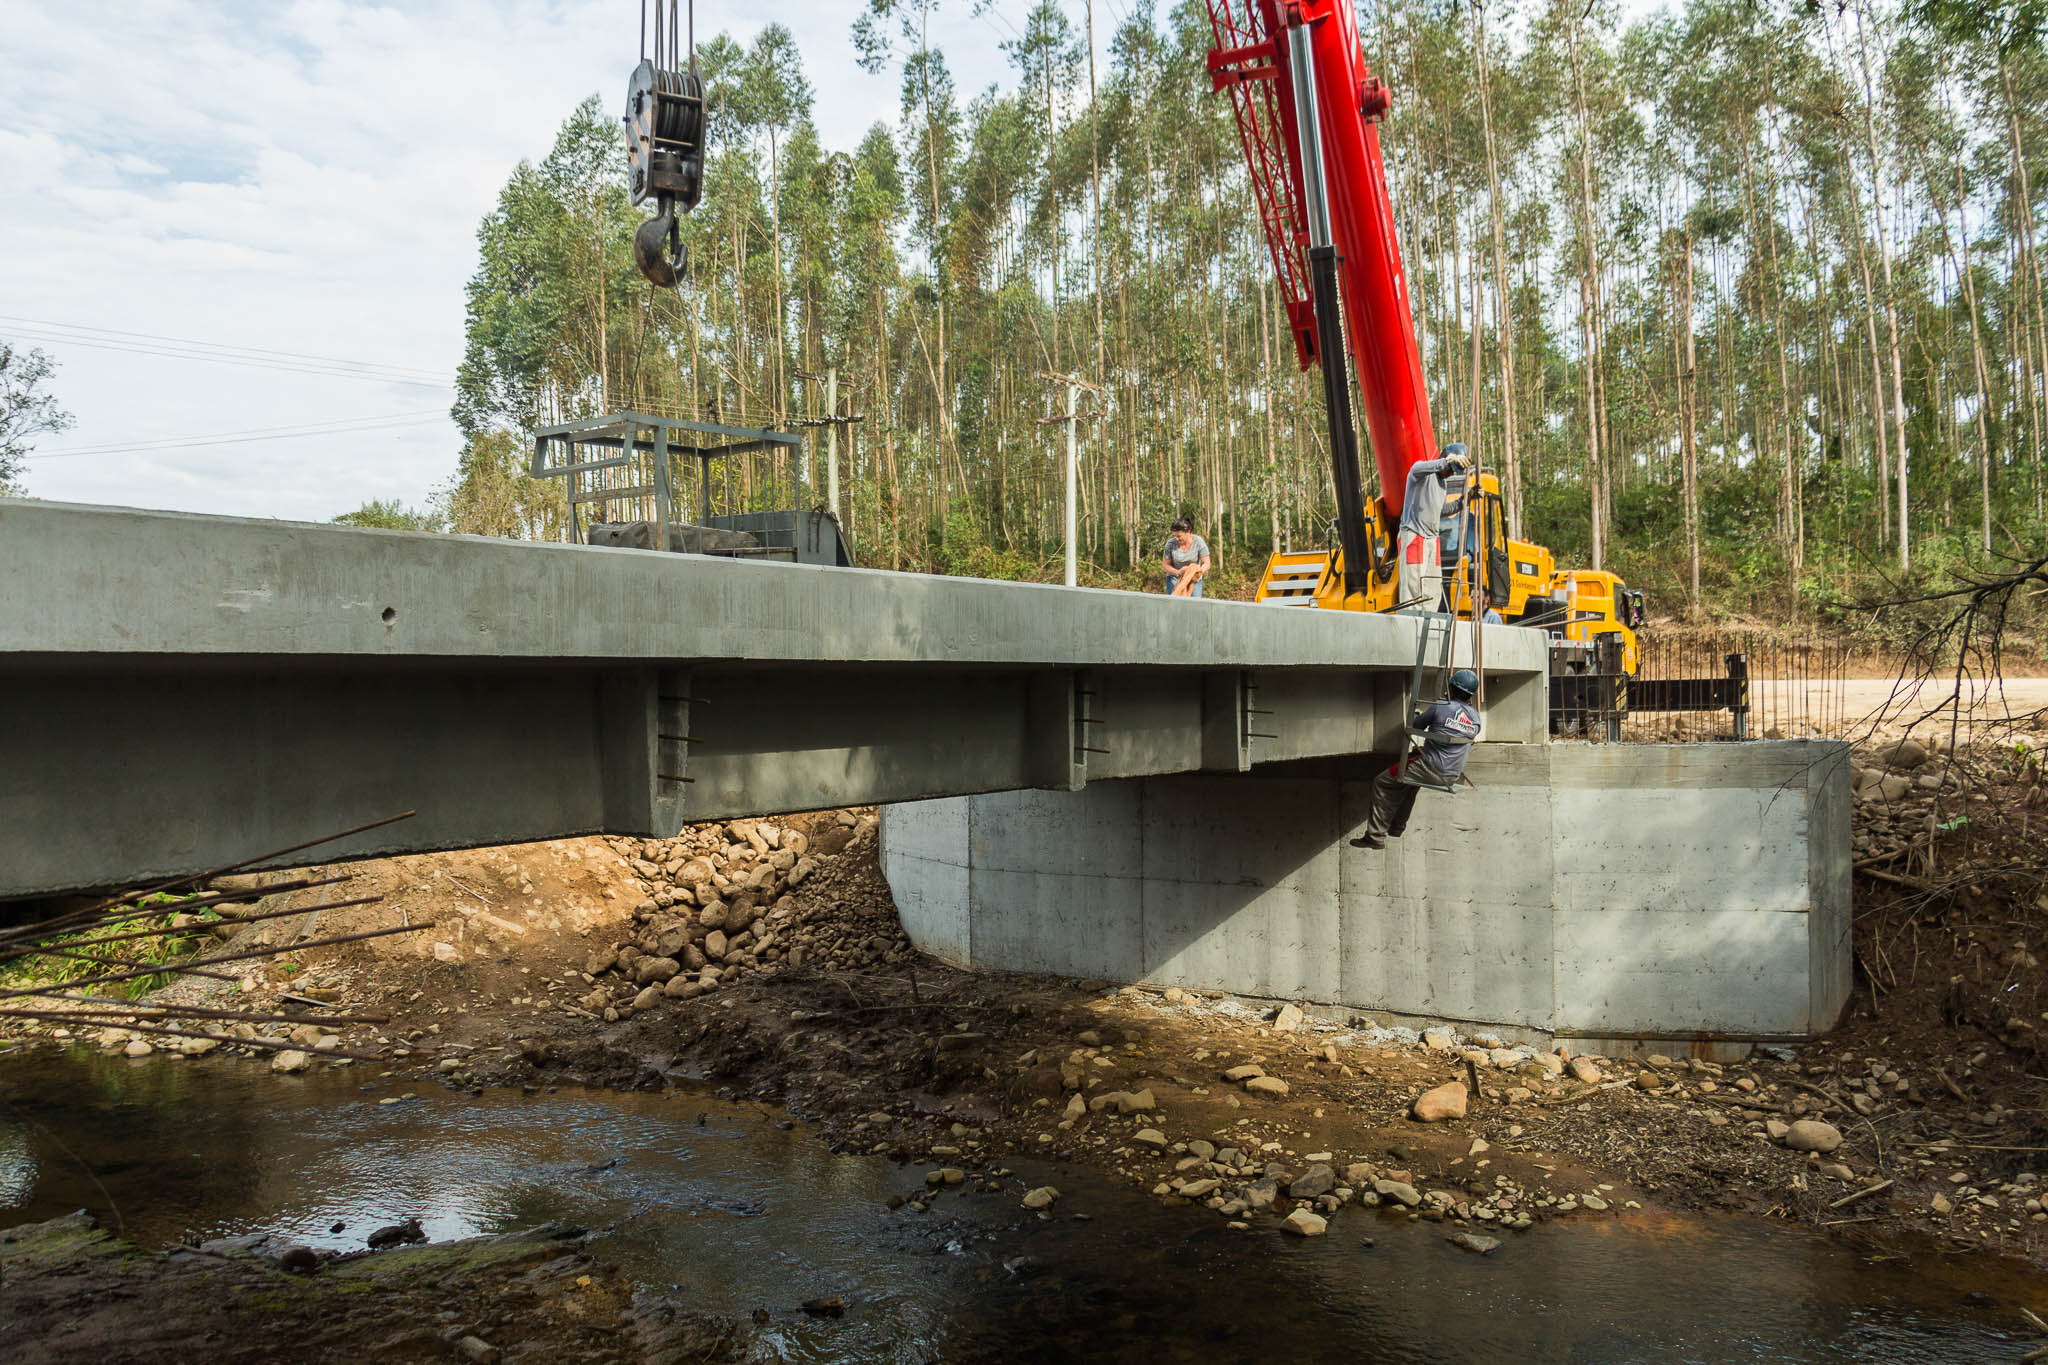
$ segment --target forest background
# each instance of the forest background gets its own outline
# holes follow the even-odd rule
[[[1382,137],[1439,440],[1464,440],[1502,477],[1512,533],[1551,546],[1561,564],[1615,569],[1661,611],[1790,620],[2031,559],[2047,544],[2048,327],[2038,241],[2048,167],[2048,5],[1700,0],[1624,24],[1611,0],[1529,0],[1525,3],[1361,6],[1365,60],[1393,91]],[[867,0],[849,35],[815,35],[812,53],[774,24],[747,47],[719,35],[696,48],[710,103],[710,152],[702,204],[683,226],[691,264],[680,291],[655,291],[634,270],[620,125],[595,96],[570,114],[546,158],[516,168],[480,229],[456,415],[466,443],[444,495],[424,510],[372,503],[343,520],[551,540],[564,534],[561,487],[523,475],[534,425],[621,408],[775,426],[825,417],[827,370],[839,379],[842,520],[862,565],[1009,578],[1058,576],[1066,390],[1043,376],[1074,373],[1102,387],[1080,436],[1083,583],[1148,584],[1170,519],[1189,514],[1216,550],[1218,587],[1244,593],[1271,548],[1324,545],[1333,508],[1319,380],[1297,368],[1226,97],[1210,93],[1208,12],[1200,0],[1048,0],[990,27],[1016,72],[1013,87],[960,91],[927,25],[942,0]],[[901,75],[900,115],[842,155],[820,148],[805,62],[848,58]],[[815,424],[794,467],[735,461],[733,497],[755,508],[822,502],[825,426]]]

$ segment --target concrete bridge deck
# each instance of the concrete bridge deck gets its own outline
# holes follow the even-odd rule
[[[1421,625],[1412,618],[1290,611],[1108,591],[9,500],[0,515],[0,898],[191,873],[408,808],[418,817],[321,850],[332,858],[600,833],[667,834],[693,820],[1033,788],[1074,792],[1094,781],[1195,772],[1240,774],[1269,763],[1392,750]],[[1546,643],[1540,632],[1495,627],[1485,637],[1489,743],[1544,739]]]

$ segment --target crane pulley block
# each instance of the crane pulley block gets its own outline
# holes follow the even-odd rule
[[[634,255],[641,272],[657,286],[675,287],[687,263],[678,219],[695,208],[701,193],[704,166],[706,120],[703,87],[694,58],[694,19],[692,3],[687,31],[679,20],[678,0],[643,0],[641,60],[630,75],[625,114],[629,169],[629,198],[636,205],[654,201],[657,212],[634,233]],[[651,8],[653,44],[648,45]]]

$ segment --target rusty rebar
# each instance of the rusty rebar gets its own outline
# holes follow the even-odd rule
[[[434,920],[281,946],[267,946],[253,950],[203,959],[190,965],[200,967],[279,956],[285,953],[418,931],[435,926]],[[162,967],[145,971],[133,971],[123,974],[107,974],[89,979],[91,985],[108,985],[161,973]],[[50,988],[17,988],[0,991],[0,1001],[30,997],[49,997]],[[76,988],[85,982],[67,983],[67,988]]]

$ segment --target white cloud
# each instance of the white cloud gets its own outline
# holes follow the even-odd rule
[[[9,0],[0,118],[0,314],[257,348],[349,358],[452,376],[462,351],[463,286],[474,266],[474,230],[516,162],[545,154],[562,119],[592,91],[613,104],[638,53],[638,7],[630,0],[460,0],[382,5],[328,0],[223,5],[196,0],[131,0],[111,27],[104,9],[64,0]],[[452,470],[458,438],[447,422],[349,435],[125,454],[63,456],[68,450],[412,412],[448,401],[435,391],[40,342],[60,364],[52,387],[79,422],[28,467],[28,490],[43,498],[307,519],[325,519],[373,497],[422,501]],[[795,32],[817,95],[815,117],[827,146],[849,150],[874,121],[896,116],[896,79],[859,70],[847,37],[859,0],[701,0],[698,35],[726,30],[745,41],[772,19]],[[999,20],[972,17],[968,0],[948,0],[933,37],[946,51],[964,95],[1005,75]],[[1020,22],[1025,0],[1006,0],[1003,9]]]

